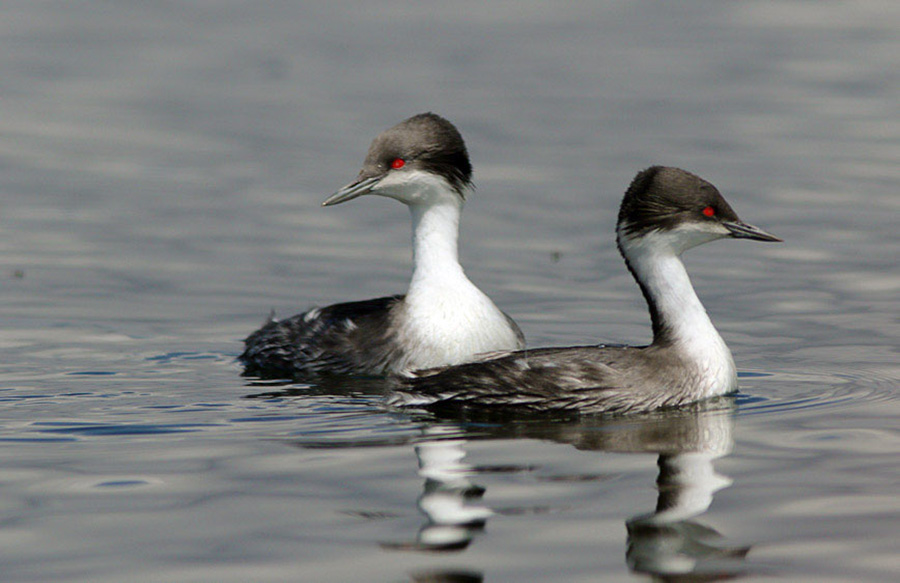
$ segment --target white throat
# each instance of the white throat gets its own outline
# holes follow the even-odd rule
[[[443,200],[434,204],[410,205],[412,224],[413,262],[414,266],[410,289],[410,294],[421,286],[437,280],[461,280],[468,281],[458,260],[458,238],[459,222],[463,204],[457,197],[457,200]]]

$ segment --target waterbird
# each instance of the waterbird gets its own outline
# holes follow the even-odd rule
[[[525,348],[524,336],[517,324],[468,279],[458,259],[458,230],[463,205],[473,189],[472,167],[461,133],[447,120],[431,112],[415,115],[384,131],[372,141],[362,169],[355,180],[324,200],[323,207],[340,204],[364,195],[378,195],[395,199],[408,206],[412,217],[413,273],[407,293],[316,308],[282,321],[273,317],[245,340],[245,350],[239,358],[245,366],[244,375],[294,378],[307,375],[335,374],[381,375],[466,362],[481,353]]]
[[[647,346],[600,345],[533,349],[498,354],[476,362],[412,372],[399,379],[387,403],[399,407],[410,406],[432,408],[514,410],[584,414],[644,412],[667,407],[673,407],[736,391],[737,377],[732,354],[717,331],[694,290],[681,259],[682,252],[701,244],[726,237],[773,242],[782,240],[741,220],[713,184],[687,171],[673,167],[653,166],[638,173],[627,189],[619,211],[616,229],[618,249],[648,304],[654,340]]]

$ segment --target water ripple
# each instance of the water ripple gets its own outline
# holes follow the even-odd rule
[[[742,389],[737,398],[739,416],[789,412],[802,410],[852,406],[867,403],[893,400],[897,398],[896,390],[897,381],[888,377],[870,374],[839,373],[755,372],[740,373]]]

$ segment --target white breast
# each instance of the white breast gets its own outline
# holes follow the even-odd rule
[[[517,334],[503,313],[495,306],[491,300],[460,273],[461,280],[452,281],[447,278],[425,282],[411,289],[404,306],[398,313],[398,340],[407,355],[397,365],[398,370],[409,370],[458,364],[472,360],[478,354],[487,352],[517,349],[521,347]]]

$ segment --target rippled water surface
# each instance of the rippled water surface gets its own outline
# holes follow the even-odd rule
[[[366,2],[337,4],[253,2],[12,2],[0,6],[0,577],[4,581],[578,581],[675,580],[894,581],[900,575],[898,477],[898,216],[900,209],[900,4],[873,2]],[[700,295],[735,356],[741,375],[741,394],[681,411],[621,419],[445,419],[384,409],[378,380],[335,380],[317,385],[262,382],[240,377],[239,342],[273,310],[286,316],[316,304],[401,292],[409,275],[409,215],[396,201],[363,199],[325,210],[318,203],[355,176],[370,141],[380,130],[425,109],[454,120],[468,141],[478,188],[463,219],[462,256],[468,274],[522,325],[531,346],[648,341],[646,307],[614,249],[612,229],[620,196],[634,172],[653,163],[682,166],[716,183],[742,217],[786,239],[780,246],[727,241],[692,251],[686,261]]]

